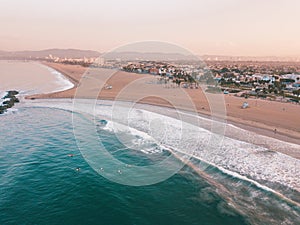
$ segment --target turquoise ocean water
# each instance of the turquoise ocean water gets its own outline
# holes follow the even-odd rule
[[[196,224],[211,225],[268,224],[300,224],[299,215],[300,209],[290,204],[268,192],[237,178],[224,174],[216,168],[209,166],[204,172],[230,191],[230,197],[223,193],[190,168],[186,166],[173,176],[163,182],[147,186],[134,187],[114,183],[96,173],[85,161],[77,147],[73,132],[71,117],[71,112],[59,109],[32,107],[24,108],[20,107],[18,111],[0,116],[1,129],[0,142],[0,224],[113,224],[131,225],[146,224],[157,225],[161,224],[184,225]],[[124,147],[113,134],[100,128],[98,132],[106,147],[117,158],[126,163],[141,165],[147,165],[160,160],[168,155],[168,151],[162,151],[158,154],[149,154]],[[192,163],[200,168],[200,162],[195,159],[191,159]],[[228,198],[235,203],[235,208],[228,204]]]

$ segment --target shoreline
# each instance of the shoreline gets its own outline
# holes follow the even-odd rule
[[[295,145],[256,134],[252,134],[256,141],[262,141],[266,144],[264,148],[251,142],[244,142],[237,139],[233,139],[227,136],[219,138],[210,132],[205,131],[206,127],[201,126],[201,136],[197,137],[197,133],[193,133],[192,128],[191,133],[186,135],[179,146],[176,145],[176,135],[179,135],[176,131],[181,126],[179,121],[175,122],[177,111],[173,110],[166,110],[166,108],[150,106],[143,104],[138,104],[132,115],[138,115],[132,124],[133,131],[136,129],[147,135],[150,133],[147,129],[147,121],[151,121],[151,118],[157,118],[156,116],[152,117],[151,114],[154,113],[161,118],[165,118],[165,122],[170,123],[170,132],[174,131],[174,135],[170,135],[170,139],[167,139],[162,143],[180,154],[182,153],[191,156],[220,169],[224,172],[234,176],[235,171],[244,179],[248,178],[255,181],[268,181],[282,185],[286,185],[291,188],[299,191],[299,183],[297,178],[292,177],[298,173],[292,172],[298,163],[299,158],[291,157],[290,154],[282,154],[281,151],[276,151],[278,146],[281,149],[289,149],[289,151],[298,151],[300,145]],[[111,121],[110,119],[115,101],[98,100],[97,107],[93,106],[95,100],[87,99],[84,100],[80,99],[74,109],[73,100],[59,99],[40,99],[40,100],[24,103],[26,107],[41,107],[58,109],[70,112],[86,113],[92,116],[96,115],[99,123],[103,119],[108,120],[108,125]],[[211,140],[212,136],[218,143],[223,144],[213,150],[209,148],[198,148],[193,151],[193,143],[197,143],[201,146],[206,146],[207,140]],[[235,128],[237,132],[247,136],[248,131]],[[120,107],[129,105],[123,102],[120,102]],[[111,123],[107,128],[108,130],[113,129]],[[186,115],[183,121],[190,121]],[[201,119],[204,123],[208,121],[207,119]],[[272,170],[264,170],[269,167]],[[131,134],[135,135],[137,133],[133,132]],[[190,115],[196,116],[194,113]],[[216,146],[211,142],[212,146]],[[189,134],[196,134],[191,136]],[[192,148],[185,148],[188,146]],[[175,114],[175,120],[173,119]]]
[[[225,119],[228,125],[230,124],[239,128],[265,136],[279,140],[300,145],[300,132],[292,128],[288,130],[288,126],[284,127],[279,127],[278,123],[272,125],[273,120],[263,122],[249,119],[247,120],[238,116],[240,115],[235,116],[230,114],[227,109],[227,114]],[[62,91],[52,93],[48,93],[26,96],[25,99],[73,99],[76,89],[82,76],[88,68],[76,65],[69,65],[54,63],[40,62],[44,65],[56,70],[64,76],[74,84],[73,88]],[[153,99],[144,99],[138,103],[163,107],[174,108],[164,102]],[[116,100],[116,93],[112,93],[112,91],[104,90],[98,98],[102,100]],[[205,109],[201,108],[197,108],[197,113],[201,116],[205,118],[210,118],[211,116],[209,111],[206,105]],[[232,96],[225,96],[226,104],[231,105],[231,99],[237,100],[244,101],[244,99]],[[250,99],[246,101],[259,102],[260,105],[264,105],[266,100]],[[137,79],[142,75],[129,73],[131,74],[127,75]],[[267,104],[278,104],[276,105],[285,104],[280,106],[289,107],[286,103],[278,103],[270,102]],[[183,107],[178,107],[179,109],[189,111]],[[128,80],[120,83],[124,86]],[[274,133],[274,126],[278,130]],[[237,105],[235,101],[232,102],[236,104],[232,108]],[[278,122],[275,117],[274,122]],[[300,109],[299,105],[297,109],[296,110]],[[242,112],[247,112],[248,109]],[[189,90],[190,92],[195,90]],[[111,84],[114,86],[114,83]],[[291,106],[295,107],[294,105]]]
[[[78,86],[78,81],[71,76],[70,76],[66,73],[60,70],[61,69],[54,68],[50,66],[47,63],[43,62],[39,62],[43,65],[58,72],[64,76],[65,78],[66,79],[71,82],[74,86],[71,88],[65,90],[61,90],[64,91],[75,88]],[[60,92],[62,91],[58,91],[56,92]]]
[[[69,89],[74,87],[75,82],[71,82],[66,75],[59,72],[52,68],[37,61],[14,61],[0,60],[0,66],[2,71],[4,71],[1,77],[1,91],[18,90],[20,93],[20,97],[25,97],[29,95],[39,94],[44,93],[52,93]]]

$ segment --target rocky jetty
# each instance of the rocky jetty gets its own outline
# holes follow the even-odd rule
[[[18,103],[19,101],[19,99],[15,96],[20,93],[19,92],[14,90],[10,90],[12,91],[7,91],[7,94],[1,99],[5,100],[0,105],[0,114],[2,114],[6,112],[7,110],[8,109],[13,107],[15,103]]]

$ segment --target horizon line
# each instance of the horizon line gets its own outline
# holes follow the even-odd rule
[[[196,54],[191,54],[189,55],[203,56],[207,56],[224,57],[228,57],[255,58],[268,58],[266,57],[273,58],[300,58],[300,55],[281,55],[283,56],[275,55],[238,55],[232,54],[234,55],[226,54],[212,54],[204,53],[206,54],[194,53]],[[80,51],[89,51],[96,52],[100,54],[106,54],[111,52],[109,51],[104,51],[102,52],[98,50],[85,49],[75,48],[44,48],[46,49],[32,50],[28,50],[30,49],[24,50],[1,50],[0,48],[0,53],[3,52],[9,53],[24,52],[38,52],[56,50],[73,51],[71,50]],[[181,53],[175,53],[155,52],[149,52],[129,51],[119,51],[121,52],[115,51],[115,53],[127,53],[131,52],[145,54],[149,53],[156,54],[183,54]]]

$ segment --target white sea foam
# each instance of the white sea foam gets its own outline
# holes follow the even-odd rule
[[[0,97],[1,99],[5,96],[7,95],[7,91],[1,91],[0,89]]]
[[[121,124],[110,121],[109,120],[103,129],[112,132],[125,132],[129,130],[131,134],[132,135],[141,137],[146,140],[148,139],[151,140],[155,140],[152,137],[147,134],[136,129],[131,128]]]
[[[48,93],[65,90],[74,87],[73,83],[71,82],[60,73],[53,69],[41,64],[37,62],[27,62],[15,61],[9,62],[0,60],[0,68],[3,73],[1,76],[0,88],[2,91],[15,90],[19,91],[21,97],[25,95],[45,93]]]
[[[150,137],[162,145],[193,156],[219,168],[223,171],[233,176],[253,181],[257,186],[266,190],[273,189],[267,184],[261,182],[265,181],[275,182],[295,190],[300,191],[300,161],[287,155],[277,152],[272,149],[227,137],[220,137],[220,135],[212,134],[209,130],[191,125],[173,118],[144,110],[138,109],[132,109],[127,116],[127,121],[123,121],[125,126],[130,125],[132,133],[137,135],[146,139]],[[77,101],[75,110],[82,113],[96,114],[108,120],[112,120],[113,111],[111,102],[107,101],[102,104],[98,104],[96,108],[86,107],[94,101],[85,100]],[[31,102],[27,105],[33,105],[60,108],[69,110],[73,109],[72,104],[65,101],[43,101]],[[272,141],[274,146],[279,145],[283,145],[287,148],[295,148],[300,149],[299,145],[289,143],[273,139],[267,140]],[[164,122],[164,126],[154,128],[148,125],[155,119],[160,119]],[[235,132],[247,134],[248,131],[232,126],[232,129],[237,129]],[[254,139],[258,139],[265,140],[267,137],[252,133]],[[115,120],[121,124],[122,114]],[[112,124],[108,123],[107,129],[112,129]],[[160,135],[154,135],[156,131]],[[161,109],[163,114],[165,109]],[[162,139],[160,134],[164,134]],[[160,129],[164,129],[163,133]],[[221,143],[213,143],[218,141]]]
[[[11,108],[7,109],[6,115],[7,114],[12,114],[18,112],[18,109],[16,108]]]
[[[2,105],[2,104],[5,100],[2,98],[7,95],[7,92],[5,91],[1,91],[0,89],[0,105]]]
[[[3,99],[8,93],[7,91],[0,91],[0,106],[2,106],[4,101],[9,100],[9,98]],[[14,108],[10,108],[6,109],[6,113],[5,111],[4,114],[9,114],[14,113],[18,111],[18,109]],[[16,96],[18,96],[17,94]]]
[[[70,89],[74,87],[74,84],[67,79],[64,75],[54,69],[51,68],[47,66],[42,65],[45,67],[50,71],[50,73],[54,75],[56,79],[55,81],[57,88],[56,88],[52,91],[49,93],[56,92]]]

